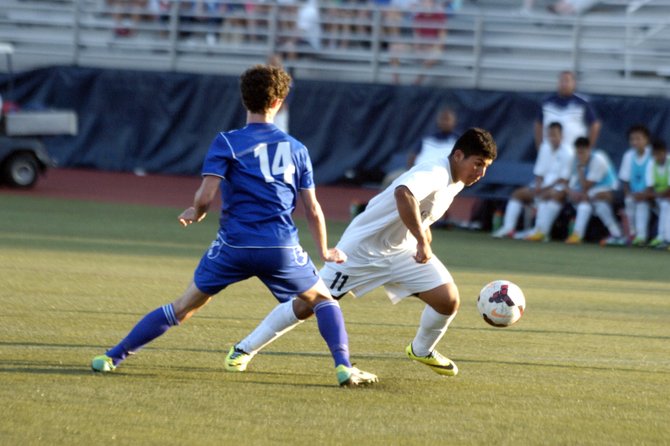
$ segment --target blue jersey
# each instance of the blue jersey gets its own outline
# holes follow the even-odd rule
[[[568,145],[573,146],[576,138],[589,136],[589,128],[593,122],[598,119],[593,108],[587,100],[575,94],[566,97],[554,94],[543,100],[538,119],[538,121],[542,123],[546,137],[549,125],[553,122],[559,122],[562,126],[562,141]]]
[[[222,206],[219,233],[223,242],[229,246],[243,248],[290,247],[299,245],[297,230],[291,216],[295,208],[298,190],[314,188],[311,160],[306,147],[298,141],[269,123],[252,123],[241,129],[219,133],[212,143],[205,159],[202,172],[202,176],[211,175],[221,177]]]

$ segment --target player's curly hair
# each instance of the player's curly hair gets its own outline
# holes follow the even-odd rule
[[[479,128],[470,128],[458,138],[454,146],[454,150],[458,149],[463,152],[466,158],[470,156],[481,156],[487,159],[495,160],[497,156],[497,146],[491,134],[486,130]]]
[[[291,82],[291,77],[281,68],[268,65],[255,65],[244,72],[240,77],[240,89],[243,103],[246,109],[252,113],[265,114],[276,100],[284,100],[288,94]]]

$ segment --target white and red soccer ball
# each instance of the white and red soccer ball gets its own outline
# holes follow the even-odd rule
[[[515,323],[523,316],[526,306],[526,302],[525,297],[521,289],[515,284],[506,280],[497,280],[488,284],[482,288],[477,299],[477,306],[479,313],[486,323],[496,327],[506,327]]]

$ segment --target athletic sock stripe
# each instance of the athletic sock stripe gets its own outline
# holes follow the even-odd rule
[[[334,300],[327,300],[329,301],[325,301],[321,302],[313,307],[313,311],[315,312],[322,308],[329,306],[334,306],[338,307],[340,306],[338,302]]]
[[[174,310],[172,304],[167,304],[169,305],[164,305],[162,308],[166,318],[169,324],[173,326],[178,325],[178,322],[176,317],[174,313]]]

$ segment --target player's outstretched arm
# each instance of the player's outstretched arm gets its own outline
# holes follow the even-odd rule
[[[186,227],[193,223],[202,221],[206,216],[208,209],[215,197],[220,184],[221,178],[214,176],[205,176],[199,188],[196,192],[193,206],[186,209],[178,216],[179,223]]]
[[[318,252],[323,261],[330,262],[343,263],[346,259],[346,254],[336,248],[328,249],[327,244],[327,236],[325,219],[320,205],[316,198],[315,189],[301,189],[300,194],[301,200],[304,206],[309,229],[316,244]]]

